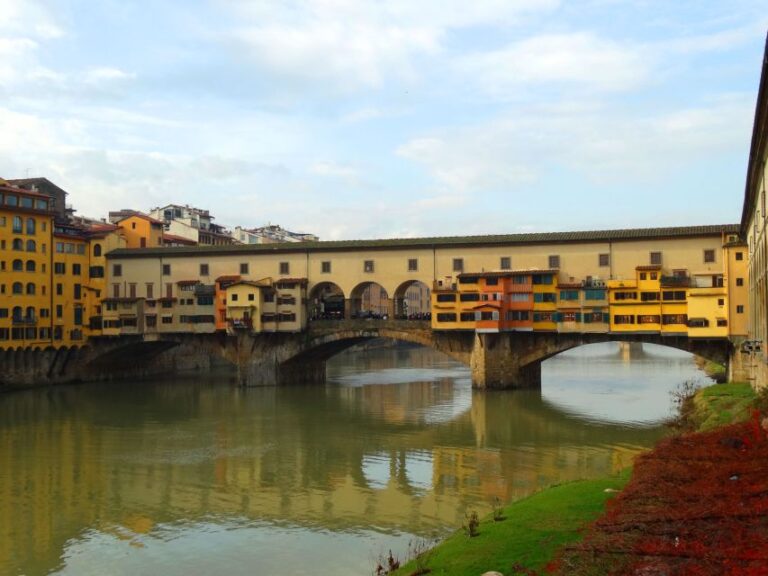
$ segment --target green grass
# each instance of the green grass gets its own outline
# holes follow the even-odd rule
[[[693,399],[693,411],[691,418],[697,430],[703,431],[710,430],[717,427],[746,420],[750,417],[753,406],[757,396],[749,383],[729,383],[727,384],[716,384],[697,391]]]
[[[504,521],[495,522],[491,516],[481,520],[478,536],[471,538],[462,531],[458,531],[434,548],[425,558],[423,564],[431,570],[429,575],[478,576],[487,571],[495,570],[507,575],[514,574],[512,567],[516,565],[539,571],[550,561],[561,546],[582,539],[580,528],[598,517],[604,510],[605,502],[614,494],[604,492],[609,488],[617,490],[622,488],[629,479],[630,468],[617,476],[604,479],[578,481],[552,487],[509,505],[503,511]],[[416,563],[411,561],[393,574],[400,576],[408,576],[417,571]]]

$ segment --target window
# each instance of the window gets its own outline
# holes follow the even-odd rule
[[[662,317],[662,324],[665,325],[677,324],[682,325],[687,325],[687,314],[663,314]]]
[[[416,259],[408,259],[408,271],[417,271],[418,269],[418,260]]]
[[[717,321],[717,326],[720,327],[727,327],[727,320],[722,318],[718,318]]]
[[[101,266],[91,266],[89,269],[89,277],[92,278],[103,278],[104,276],[104,268]]]
[[[12,270],[15,271],[23,271],[23,261],[19,259],[12,261]]]
[[[644,302],[648,302],[659,301],[660,297],[659,293],[657,292],[641,292],[641,301]]]
[[[438,313],[437,316],[437,322],[455,322],[458,316],[454,313]]]
[[[528,302],[530,301],[529,294],[527,293],[513,293],[509,295],[509,301],[512,302]]]
[[[15,251],[23,251],[23,241],[20,239],[14,239],[12,242],[12,249]]]
[[[647,280],[647,273],[645,272],[641,272],[639,275],[639,280]]]
[[[715,250],[711,249],[708,249],[704,250],[703,255],[704,263],[714,263],[715,261]]]
[[[437,294],[436,297],[436,301],[439,302],[455,302],[456,300],[456,295],[454,294]]]
[[[560,301],[579,301],[579,290],[560,290]]]
[[[55,262],[54,265],[54,273],[57,274],[65,274],[66,272],[66,264],[62,262]]]
[[[507,311],[506,316],[506,320],[517,321],[528,321],[530,317],[528,311],[512,310],[514,311]]]
[[[614,315],[614,324],[635,324],[635,317],[632,315]]]
[[[722,299],[718,299],[718,306],[723,307],[725,303],[725,300],[721,298]]]
[[[81,275],[81,264],[76,263],[72,263],[72,274],[75,275]]]
[[[28,218],[26,222],[26,233],[30,235],[34,235],[36,232],[36,223],[34,218]]]
[[[36,270],[36,265],[35,261],[31,260],[27,260],[26,265],[26,271],[29,272],[35,272]]]
[[[162,267],[162,275],[166,276],[170,276],[171,274],[171,265],[169,264],[163,264]]]
[[[63,284],[61,283],[57,283],[56,286],[56,295],[63,295]]]
[[[199,271],[199,275],[202,276],[208,276],[209,274],[209,265],[206,263],[202,264],[200,264]]]
[[[735,260],[738,261],[743,261],[743,252],[736,252],[735,255]]]
[[[553,303],[557,300],[554,293],[534,293],[534,302],[541,303]]]
[[[238,301],[238,294],[231,294],[230,296],[230,300],[234,302],[237,301]]]
[[[287,275],[291,272],[289,272],[290,269],[289,262],[280,262],[279,265],[279,274],[283,275]]]
[[[613,294],[615,301],[630,300],[637,300],[637,292],[621,291]]]
[[[605,300],[605,290],[597,289],[586,289],[585,292],[585,300]]]
[[[154,284],[152,283],[146,283],[145,288],[146,286],[146,298],[149,299],[153,299],[154,297]]]
[[[162,324],[172,324],[173,322],[173,316],[171,315],[164,315],[166,316],[162,316]]]
[[[736,307],[736,311],[739,315],[740,314],[744,313],[744,306],[742,305],[737,305]]]
[[[74,291],[73,289],[74,295],[74,299],[81,299],[82,297],[82,289],[81,284],[74,284]],[[133,290],[133,294],[132,297],[135,297],[135,284],[131,284]]]
[[[610,255],[607,253],[603,253],[598,255],[598,265],[601,267],[608,267],[610,264]]]
[[[660,324],[660,316],[656,315],[638,315],[637,320],[638,324]]]
[[[115,298],[119,298],[120,296],[120,284],[118,283],[114,283],[113,286],[113,297]]]
[[[321,273],[331,273],[331,262],[329,261],[325,261],[321,262]]]
[[[121,277],[122,275],[122,265],[120,264],[113,264],[113,271],[112,275],[115,277]]]
[[[26,287],[26,294],[29,295],[35,295],[36,291],[36,287],[34,283],[28,283]]]
[[[93,247],[93,256],[96,257],[100,257],[102,254],[102,248],[100,244],[95,244]]]
[[[740,287],[744,285],[744,279],[742,278],[736,278],[736,286]]]
[[[452,264],[452,270],[455,272],[462,272],[464,268],[464,263],[463,258],[454,258]]]
[[[374,272],[374,261],[372,260],[365,260],[364,263],[364,272]]]
[[[662,301],[686,301],[686,295],[685,291],[664,291],[662,294]]]
[[[249,274],[249,264],[247,263],[240,263],[239,267],[240,273],[241,274]]]
[[[60,318],[59,319],[63,317],[63,306],[61,305],[56,305],[56,318]]]
[[[27,240],[26,245],[26,251],[29,252],[35,252],[36,250],[36,242],[33,240]]]
[[[136,298],[136,283],[129,283],[128,288],[129,288],[128,292],[128,296],[131,298]],[[79,285],[75,285],[76,290],[76,294],[75,299],[79,298],[78,294],[79,292],[78,287],[79,289]]]
[[[511,268],[511,258],[509,257],[501,257],[500,260],[500,269],[503,270],[510,270]]]
[[[650,252],[650,264],[653,265],[661,265],[662,263],[662,252]]]
[[[254,301],[255,299],[255,295],[253,293],[249,293],[251,294],[248,294],[248,300],[250,301]]]
[[[22,233],[23,229],[23,225],[22,218],[18,216],[14,216],[13,219],[12,231],[15,233]]]
[[[548,259],[548,267],[551,269],[559,269],[560,267],[560,259],[559,255],[550,255]]]
[[[478,293],[462,293],[464,294],[460,294],[460,298],[459,298],[461,302],[475,302],[480,301],[480,294]]]

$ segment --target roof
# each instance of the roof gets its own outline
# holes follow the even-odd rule
[[[176,242],[191,246],[196,245],[199,243],[196,241],[182,236],[166,233],[163,234],[163,242]]]
[[[742,235],[746,238],[748,231],[746,229],[754,211],[757,201],[758,188],[763,168],[762,159],[765,155],[768,141],[768,35],[766,40],[755,112],[752,136],[748,164],[741,224],[740,228]]]
[[[636,266],[636,271],[658,271],[662,269],[662,265],[642,265],[640,266]]]
[[[133,217],[137,217],[150,222],[151,224],[162,225],[165,223],[141,212],[136,211],[132,213],[124,215],[117,221],[118,223]]]
[[[191,286],[196,285],[201,283],[202,282],[198,279],[195,279],[191,280],[181,280],[176,282],[177,285],[182,286]]]
[[[67,192],[46,178],[44,177],[31,177],[33,178],[13,179],[9,179],[5,181],[11,184],[22,187],[29,186],[33,186],[37,187],[41,186],[45,186],[56,189],[65,195],[69,195]]]
[[[275,279],[274,284],[278,285],[285,284],[289,284],[289,283],[293,284],[308,285],[308,278],[280,278],[276,280]]]
[[[240,280],[242,276],[238,275],[222,275],[224,276],[220,276],[215,279],[216,282],[235,282]]]
[[[38,197],[41,198],[50,199],[50,196],[39,192],[17,187],[11,186],[4,186],[0,185],[0,191],[5,192],[16,193],[20,193],[26,196]]]
[[[270,287],[269,283],[265,282],[267,279],[259,281],[242,280],[234,282],[228,285],[226,289],[228,289],[237,286],[244,285],[256,287],[261,288]]]
[[[458,248],[482,245],[507,246],[544,244],[594,243],[715,236],[730,233],[739,233],[739,224],[723,224],[682,227],[607,230],[472,236],[436,237],[397,239],[318,241],[295,243],[255,244],[182,247],[158,247],[134,249],[118,249],[108,253],[107,258],[181,257],[192,255],[227,255],[267,253],[272,252],[295,253],[346,251],[365,250],[369,251],[399,249],[406,250],[411,249]]]
[[[519,269],[515,270],[493,271],[475,272],[464,272],[457,275],[457,278],[473,278],[480,277],[484,278],[507,277],[517,275],[548,274],[554,274],[558,273],[558,270],[550,269]]]

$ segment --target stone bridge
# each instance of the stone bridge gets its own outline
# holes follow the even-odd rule
[[[243,385],[273,385],[297,382],[324,382],[327,359],[354,345],[375,338],[389,338],[430,347],[444,353],[471,368],[473,386],[481,389],[536,388],[541,384],[541,363],[552,356],[581,345],[613,341],[652,343],[680,349],[729,366],[729,375],[735,377],[743,362],[738,348],[725,338],[708,340],[654,335],[579,334],[516,332],[489,334],[454,331],[433,331],[426,321],[384,320],[312,321],[308,330],[302,333],[222,334],[172,334],[93,339],[84,347],[0,352],[0,389],[66,382],[132,378],[189,370],[207,370],[216,359],[222,359],[238,367],[238,380]]]

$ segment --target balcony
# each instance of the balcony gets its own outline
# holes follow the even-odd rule
[[[38,317],[22,317],[14,316],[12,319],[12,324],[16,326],[32,326],[36,325],[38,321]]]
[[[253,326],[253,322],[251,318],[228,318],[227,321],[228,326],[233,329],[238,330],[250,330]]]
[[[673,276],[661,275],[661,287],[687,287],[691,286],[691,278],[687,276]]]

